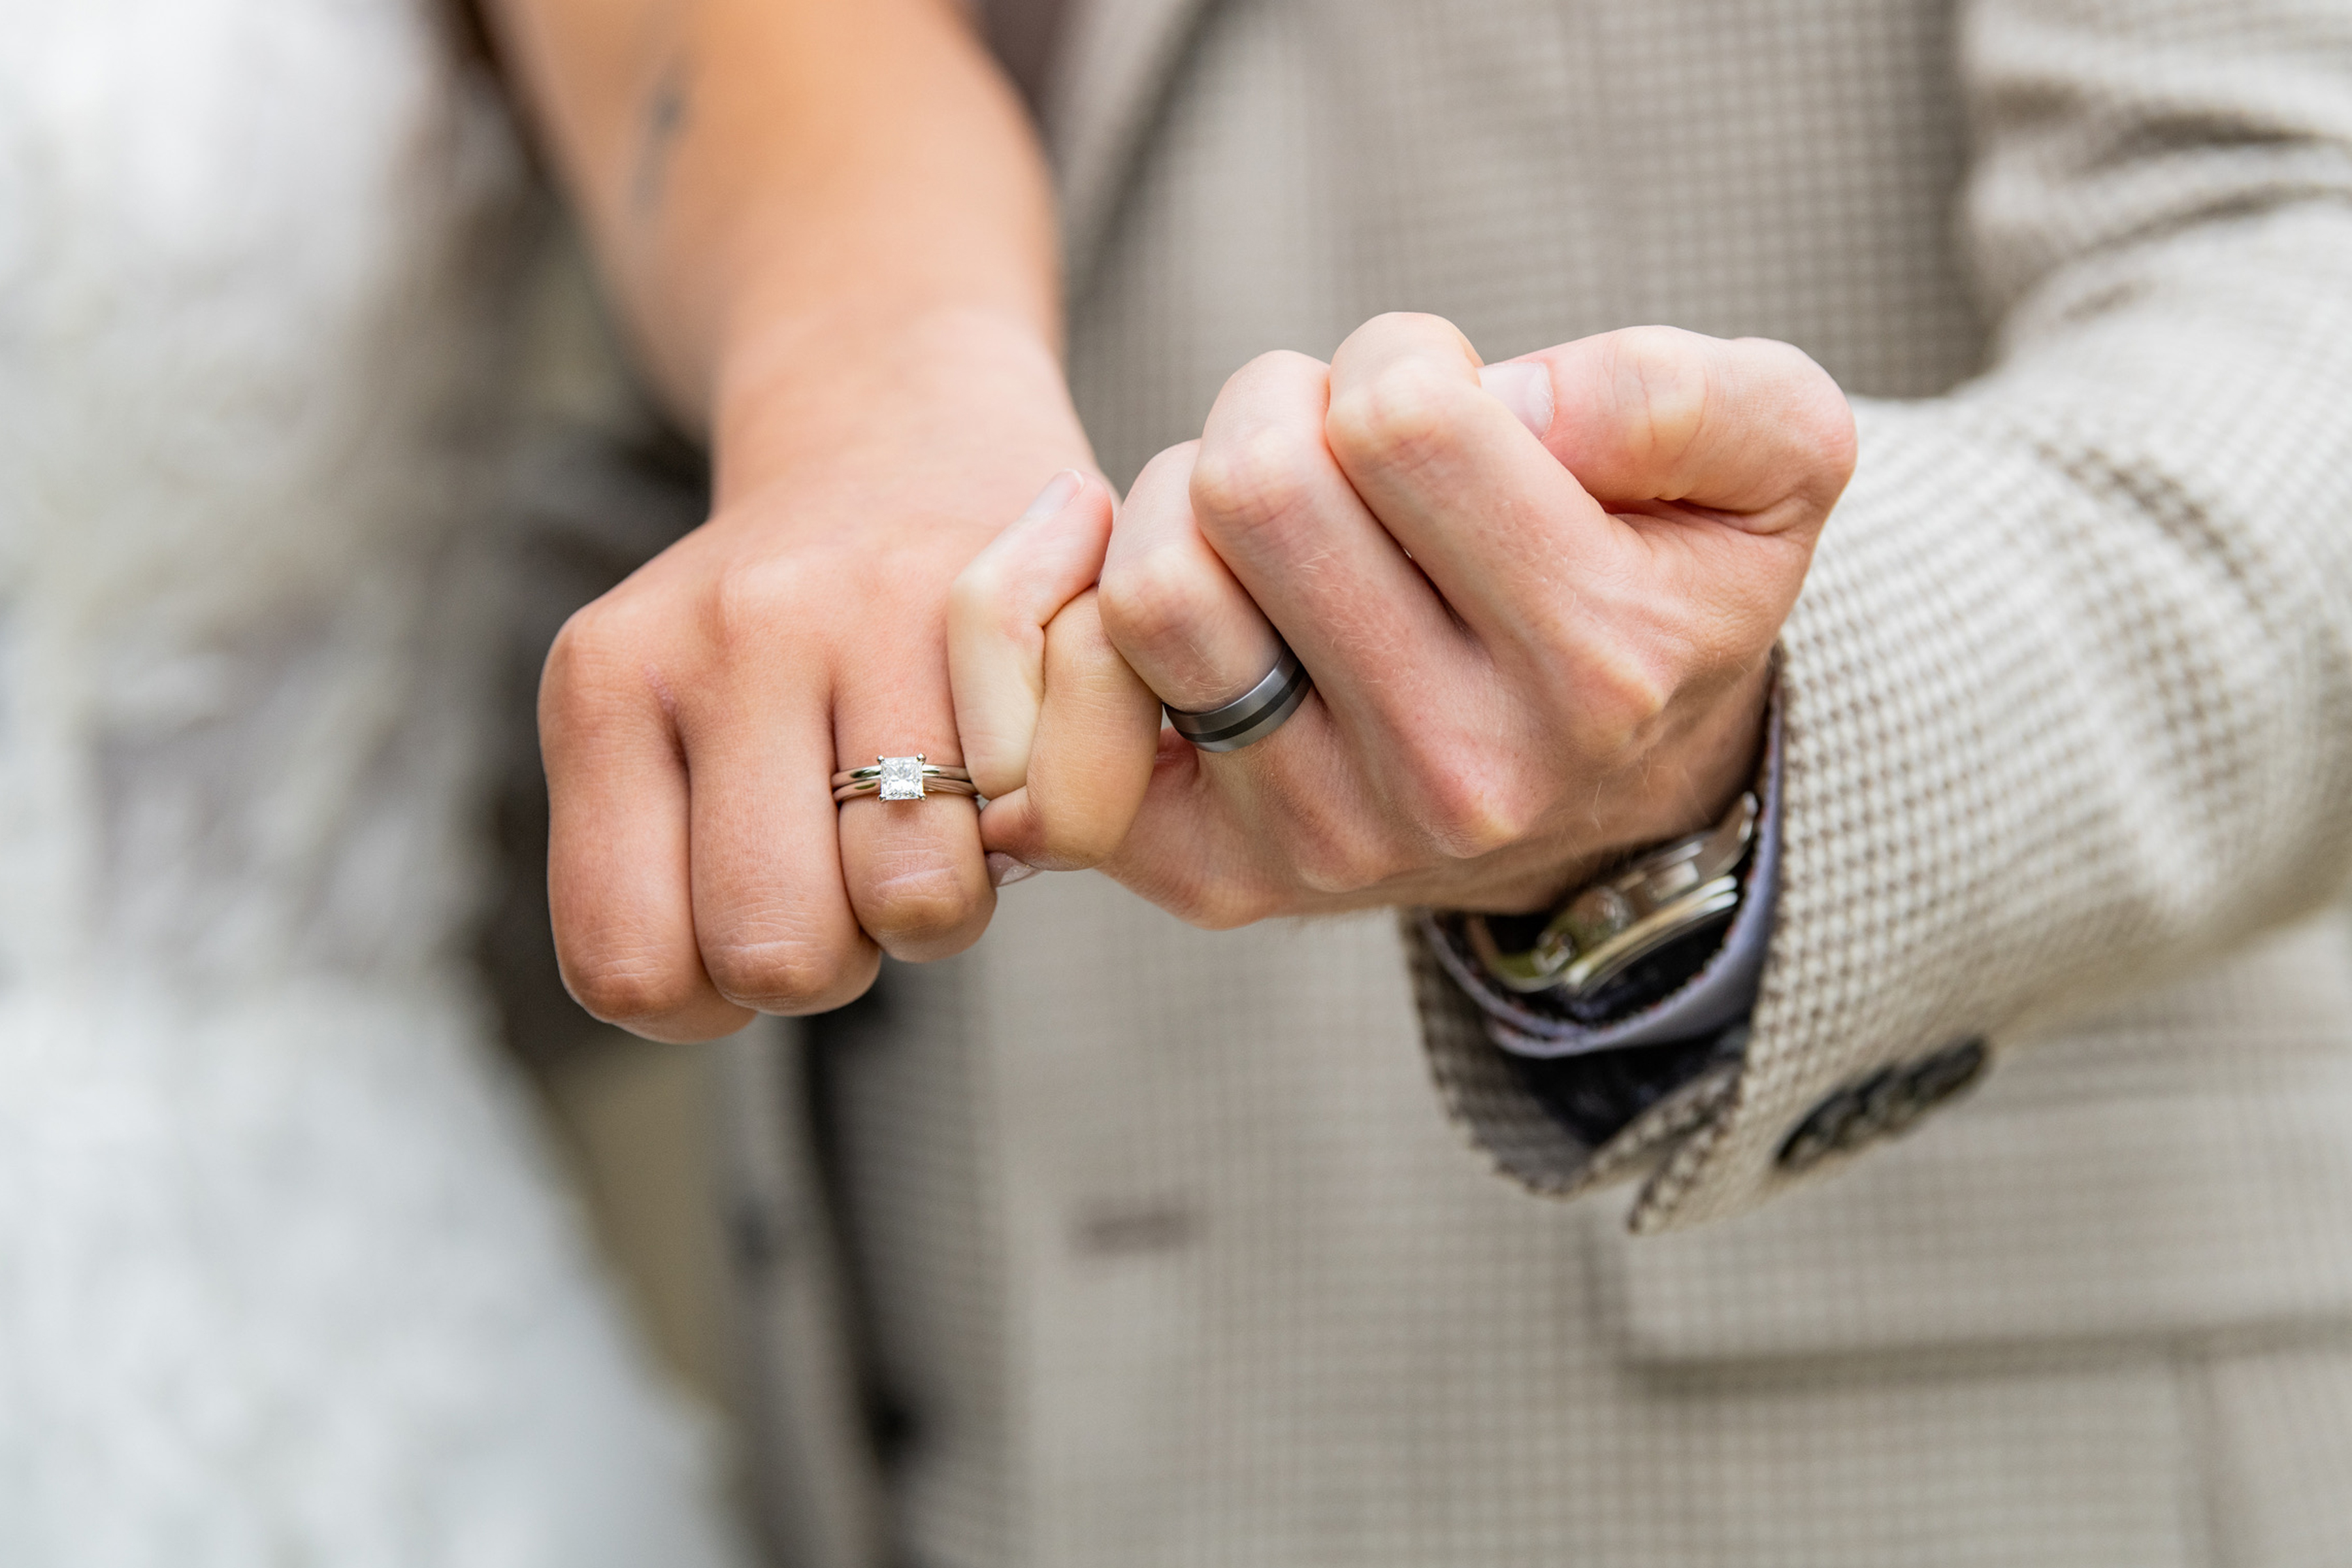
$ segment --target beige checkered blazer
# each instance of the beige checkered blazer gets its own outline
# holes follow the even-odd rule
[[[1080,0],[1048,104],[1071,233],[1075,387],[1114,475],[1194,432],[1225,374],[1270,347],[1327,353],[1376,310],[1442,311],[1493,358],[1633,321],[1792,340],[1859,398],[1862,462],[1786,634],[1787,851],[1778,926],[1744,1068],[1703,1081],[1605,1151],[1580,1149],[1532,1108],[1449,994],[1381,917],[1200,934],[1092,877],[1011,889],[992,932],[961,961],[890,973],[875,1000],[811,1030],[859,1344],[892,1437],[878,1456],[809,1413],[848,1407],[821,1356],[783,1384],[820,1552],[949,1568],[1330,1568],[2352,1563],[2352,939],[2339,904],[2352,850],[2352,5],[2297,0]],[[1976,1036],[1997,1047],[1987,1083],[1898,1140],[1858,1136],[1801,1188],[1780,1156],[1793,1131],[1840,1091]],[[1619,1176],[1638,1180],[1622,1199],[1549,1200]]]

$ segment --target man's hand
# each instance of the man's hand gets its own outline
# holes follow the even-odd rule
[[[1646,328],[1591,338],[1484,371],[1462,335],[1436,318],[1391,315],[1360,329],[1328,365],[1294,353],[1261,357],[1227,384],[1199,442],[1165,452],[1139,479],[1111,542],[1098,595],[1101,622],[1126,661],[1171,706],[1200,710],[1232,700],[1273,666],[1279,633],[1316,679],[1316,695],[1273,737],[1233,754],[1206,754],[1163,732],[1149,796],[1107,870],[1191,921],[1223,927],[1280,914],[1412,901],[1507,910],[1541,907],[1614,855],[1710,822],[1748,779],[1757,752],[1771,647],[1854,458],[1852,416],[1832,382],[1793,348]]]
[[[949,657],[960,736],[974,783],[990,800],[980,823],[992,864],[1003,872],[1091,868],[1116,851],[1150,784],[1160,704],[1107,640],[1095,592],[1112,528],[1112,500],[1103,482],[1071,471],[1059,479],[959,575],[952,595]]]

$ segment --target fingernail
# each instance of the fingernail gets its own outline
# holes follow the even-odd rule
[[[1554,415],[1554,398],[1549,368],[1538,363],[1512,362],[1484,367],[1480,373],[1482,385],[1507,406],[1539,440],[1546,435]]]
[[[1038,868],[1003,852],[989,852],[984,858],[992,886],[1000,889],[1025,879],[1037,874]]]
[[[1084,476],[1073,469],[1065,469],[1055,475],[1016,521],[1023,522],[1040,520],[1055,515],[1072,500],[1084,484]]]

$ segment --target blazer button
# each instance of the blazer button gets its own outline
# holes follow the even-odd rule
[[[1777,1163],[1790,1173],[1801,1173],[1833,1154],[1848,1152],[1875,1140],[1905,1133],[1929,1110],[1968,1089],[1983,1074],[1990,1056],[1982,1037],[1971,1037],[1901,1067],[1885,1068],[1837,1090],[1822,1101],[1788,1136],[1778,1153]]]
[[[1864,1114],[1864,1089],[1869,1086],[1865,1084],[1841,1089],[1823,1100],[1787,1138],[1778,1154],[1778,1163],[1793,1173],[1807,1171],[1831,1155],[1853,1146],[1861,1138],[1859,1127]]]
[[[1916,1107],[1911,1119],[1950,1100],[1977,1084],[1989,1067],[1990,1054],[1987,1041],[1979,1036],[1962,1040],[1914,1064],[1906,1073],[1906,1095]]]

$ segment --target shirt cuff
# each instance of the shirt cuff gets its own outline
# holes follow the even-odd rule
[[[1745,874],[1742,901],[1716,952],[1688,981],[1664,997],[1622,1016],[1591,1023],[1543,1009],[1539,997],[1517,995],[1492,982],[1467,948],[1457,924],[1427,911],[1422,915],[1424,934],[1449,976],[1480,1009],[1489,1038],[1500,1048],[1522,1058],[1552,1059],[1717,1037],[1752,1013],[1769,943],[1778,884],[1781,814],[1781,710],[1777,687],[1769,706],[1757,842]]]

